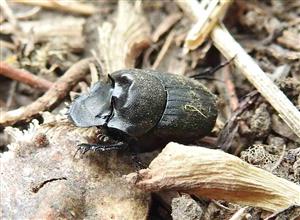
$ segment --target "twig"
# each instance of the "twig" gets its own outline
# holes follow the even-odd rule
[[[49,81],[39,77],[29,72],[23,70],[17,69],[14,68],[10,66],[3,62],[0,62],[0,74],[4,76],[18,81],[29,85],[35,88],[40,89],[44,91],[48,90],[53,84],[53,83]]]
[[[9,41],[0,40],[1,49],[2,48],[7,48],[11,50],[15,50],[16,48],[16,47],[13,43],[7,42]]]
[[[233,1],[231,0],[211,0],[207,1],[203,0],[200,3],[196,1],[183,1],[177,0],[177,4],[186,4],[192,6],[194,10],[198,11],[196,23],[191,29],[188,33],[185,41],[184,50],[185,54],[189,49],[195,49],[203,43],[214,27],[217,22],[223,18],[229,6]]]
[[[274,108],[279,114],[279,115],[298,137],[300,137],[300,113],[297,109],[278,87],[276,86],[247,53],[234,39],[226,29],[217,25],[214,28],[211,33],[211,37],[214,44],[227,59],[231,59],[232,57],[236,56],[233,62],[238,69],[256,88],[261,94]],[[199,16],[202,16],[198,9],[202,6],[195,0],[188,1],[177,1],[178,4],[191,16],[197,21],[199,19],[204,20]]]
[[[300,214],[300,206],[298,205],[293,205],[283,210],[281,210],[263,219],[266,220],[277,220],[286,219],[295,220],[299,220]]]
[[[237,120],[240,115],[251,105],[252,105],[257,98],[258,92],[256,91],[252,91],[241,101],[238,107],[228,120],[221,132],[219,134],[217,142],[217,146],[221,149],[227,152],[228,152],[232,144],[233,139],[235,135],[238,130],[238,122]]]
[[[9,109],[13,101],[14,96],[17,84],[17,82],[15,81],[13,81],[10,86],[10,87],[7,100],[6,103],[6,108]]]
[[[41,1],[31,0],[12,0],[12,2],[16,3],[20,3],[35,6],[39,6],[48,9],[54,10],[58,10],[62,11],[76,14],[80,14],[88,16],[93,14],[97,12],[97,8],[92,5],[88,4],[83,4],[76,1],[66,1],[63,3],[62,1],[52,0]]]
[[[19,20],[26,20],[33,17],[38,14],[41,10],[41,7],[37,6],[35,7],[34,7],[31,9],[27,11],[16,14],[16,18]]]
[[[284,158],[286,149],[286,145],[284,143],[283,147],[282,152],[279,158],[273,166],[270,171],[271,172],[272,172],[280,165]]]
[[[244,208],[240,208],[237,212],[235,212],[234,216],[233,214],[229,220],[240,220],[244,219],[244,218],[246,214],[245,212],[247,211],[248,207],[242,207]]]
[[[219,26],[216,26],[212,32],[211,36],[215,46],[216,46],[227,59],[229,59],[236,55],[236,57],[233,62],[234,62],[236,66],[243,74],[256,88],[260,93],[273,107],[279,114],[279,115],[287,124],[299,138],[300,136],[300,113],[297,109],[285,95],[272,81],[260,68],[255,62],[247,53],[233,38],[226,29]]]
[[[53,109],[59,102],[62,99],[67,95],[69,90],[72,89],[75,84],[79,81],[84,78],[86,74],[89,70],[89,63],[94,60],[90,58],[87,58],[76,63],[61,77],[60,77],[46,93],[34,102],[25,107],[22,107],[18,109],[2,113],[1,112],[0,119],[0,126],[12,125],[20,121],[30,120],[30,119],[44,111]]]
[[[202,197],[207,197],[211,199],[223,200],[243,205],[247,205],[261,208],[273,212],[278,211],[293,205],[300,205],[300,186],[290,181],[276,176],[265,170],[261,169],[249,164],[237,157],[219,150],[214,150],[196,146],[187,146],[174,143],[169,143],[163,150],[151,163],[147,169],[140,170],[139,173],[132,173],[126,176],[127,181],[144,190],[154,191],[175,190],[191,194]]]
[[[232,78],[230,73],[229,66],[224,67],[222,74],[223,73],[224,80],[227,92],[230,105],[231,111],[231,112],[235,111],[238,107],[239,103],[235,90],[235,87],[232,81]]]
[[[8,21],[11,23],[14,28],[18,28],[18,22],[11,9],[7,3],[6,0],[1,0],[0,3],[0,7],[3,11],[5,15],[6,16]]]
[[[152,69],[157,69],[157,68],[166,54],[173,41],[175,34],[174,32],[171,32],[168,36],[163,45],[153,65],[152,64]]]
[[[182,18],[182,14],[180,13],[175,13],[170,15],[163,20],[156,29],[152,35],[152,40],[153,42],[157,42],[161,36],[165,33],[174,25]]]

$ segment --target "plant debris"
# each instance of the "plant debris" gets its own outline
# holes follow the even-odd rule
[[[213,0],[161,1],[137,0],[70,1],[47,0],[43,1],[21,0],[0,0],[0,149],[2,218],[32,219],[56,218],[79,219],[221,219],[296,219],[300,217],[299,205],[300,163],[300,81],[299,15],[300,5],[298,1]],[[101,128],[76,128],[68,119],[68,106],[80,93],[89,92],[90,86],[117,70],[126,68],[154,69],[190,77],[200,81],[217,96],[219,113],[215,127],[211,133],[193,144],[201,147],[185,146],[172,143],[160,151],[135,155],[133,160],[129,151],[78,154],[74,157],[78,143],[95,143],[105,136]],[[186,104],[184,111],[195,111],[204,116],[202,109]],[[136,164],[143,164],[145,169],[137,171]],[[132,181],[127,182],[124,176]]]

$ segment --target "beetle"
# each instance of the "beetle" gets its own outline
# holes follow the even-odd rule
[[[94,126],[104,129],[106,135],[109,139],[113,139],[115,142],[109,144],[105,143],[91,144],[79,144],[80,148],[86,151],[93,149],[101,151],[125,149],[129,146],[133,148],[135,152],[140,152],[151,151],[166,144],[171,141],[176,141],[184,144],[188,144],[210,133],[215,124],[216,118],[218,113],[216,105],[216,96],[211,93],[205,86],[196,80],[184,76],[152,70],[136,69],[125,69],[114,72],[108,76],[107,80],[97,82],[93,85],[88,93],[81,95],[71,103],[69,111],[69,117],[74,124],[79,127],[90,127]]]

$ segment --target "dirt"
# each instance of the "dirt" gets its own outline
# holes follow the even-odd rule
[[[53,135],[39,132],[29,138],[29,142],[20,138],[25,136],[10,137],[18,132],[7,132],[4,126],[0,127],[0,146],[3,183],[10,193],[4,195],[2,215],[7,218],[9,212],[26,210],[20,214],[9,215],[16,218],[62,217],[70,219],[84,218],[89,219],[97,218],[102,209],[122,210],[122,206],[129,209],[136,209],[131,216],[142,218],[146,218],[149,206],[157,210],[150,210],[148,219],[228,219],[242,207],[222,201],[216,202],[204,198],[204,206],[200,206],[192,197],[175,198],[166,203],[161,200],[154,200],[157,204],[150,206],[150,195],[127,188],[120,176],[133,171],[128,154],[122,160],[122,154],[112,155],[112,159],[95,159],[95,155],[89,155],[92,159],[74,163],[71,155],[75,150],[73,140],[64,141],[67,131],[57,135],[58,143],[53,144]],[[210,136],[198,141],[203,145],[216,148],[220,148],[217,141],[226,127],[221,141],[228,149],[221,148],[240,157],[247,162],[300,185],[300,138],[295,135],[269,103],[258,92],[251,104],[242,104],[251,92],[257,90],[229,63],[230,78],[226,77],[224,67],[216,72],[208,72],[199,80],[218,96],[219,116],[216,126]],[[78,61],[93,54],[91,50],[96,48],[98,27],[102,22],[113,21],[117,11],[117,1],[103,0],[93,6],[102,12],[88,16],[53,10],[40,9],[37,13],[22,19],[19,15],[31,10],[35,7],[7,2],[18,22],[16,27],[2,12],[0,18],[1,60],[15,68],[24,69],[44,79],[54,82],[65,73],[68,68]],[[296,107],[300,110],[300,71],[299,24],[300,2],[295,0],[285,1],[270,0],[264,1],[255,1],[237,0],[230,8],[224,21],[225,25],[233,36],[285,94]],[[201,47],[187,54],[182,53],[185,37],[192,24],[175,2],[145,0],[143,4],[143,13],[150,25],[152,34],[167,17],[173,15],[174,23],[152,43],[136,60],[136,68],[151,68],[154,64],[158,70],[191,76],[217,66],[225,60],[209,40]],[[0,76],[0,113],[29,105],[44,93],[25,84]],[[59,125],[61,116],[66,112],[67,107],[63,102],[71,102],[70,97],[85,90],[92,83],[90,74],[72,89],[52,112],[53,121]],[[272,214],[249,206],[245,212],[249,219],[260,219],[268,217]],[[298,207],[292,207],[289,211],[279,214],[273,219],[296,219]],[[56,179],[46,184],[35,194],[29,191],[31,182],[39,183],[52,178]],[[226,86],[229,80],[234,86],[234,94],[238,102],[237,109],[232,109],[232,98]],[[169,36],[171,43],[167,51],[158,63],[157,58]],[[119,211],[114,215],[106,210],[103,215],[105,218],[120,219]],[[29,125],[23,122],[12,125],[21,130],[28,129]],[[145,155],[140,158],[148,163],[154,156]],[[47,117],[38,116],[39,124],[46,123]],[[112,169],[111,174],[99,174],[108,167]],[[72,181],[56,180],[63,177]],[[107,188],[102,187],[106,184],[113,184]],[[160,209],[168,210],[161,215]],[[90,0],[81,2],[91,4]],[[230,122],[230,128],[224,126]],[[156,213],[154,218],[150,213]],[[117,164],[112,163],[116,158]],[[101,198],[108,198],[104,202]],[[54,161],[49,161],[50,156]]]

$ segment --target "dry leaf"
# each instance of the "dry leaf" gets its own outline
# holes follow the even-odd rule
[[[142,189],[154,191],[163,190],[175,190],[182,191],[199,196],[203,196],[213,199],[218,199],[241,204],[262,208],[269,211],[278,211],[293,205],[300,205],[300,186],[283,178],[280,178],[264,170],[248,164],[237,157],[219,150],[215,150],[194,146],[186,146],[175,143],[169,143],[164,149],[151,163],[148,169],[143,169],[138,173],[130,174],[126,176],[128,181],[134,182],[136,186]]]

